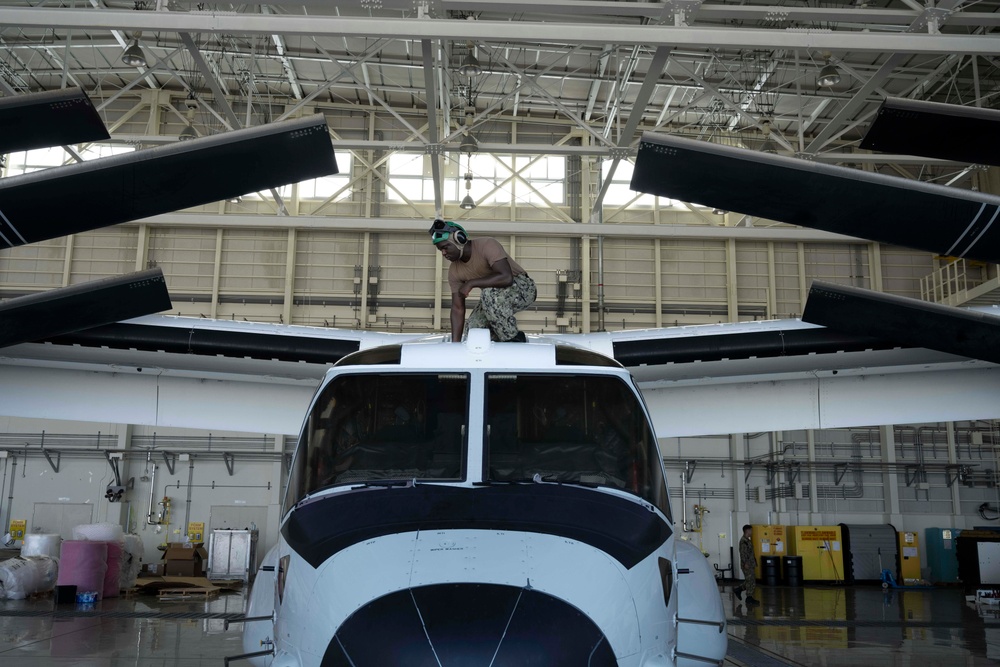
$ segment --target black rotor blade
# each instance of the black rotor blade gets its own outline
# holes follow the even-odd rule
[[[888,97],[880,107],[860,146],[863,149],[930,157],[982,165],[1000,165],[1000,110]]]
[[[0,303],[0,347],[32,341],[168,310],[172,307],[161,268],[54,289],[43,293],[19,297]]]
[[[93,141],[108,140],[110,136],[100,116],[87,95],[79,87],[20,95],[13,95],[0,98],[0,153],[5,153]]]
[[[183,209],[338,172],[327,126],[322,114],[307,118],[255,127],[8,178],[0,181],[0,249],[44,240]]]
[[[633,190],[788,223],[939,254],[996,262],[1000,261],[1000,224],[995,224],[1000,213],[1000,197],[959,189],[715,144],[650,133],[643,134],[631,183]]]
[[[814,281],[811,286],[802,317],[803,321],[824,326],[832,330],[854,335],[878,338],[1000,364],[1000,317],[987,314],[859,288]]]

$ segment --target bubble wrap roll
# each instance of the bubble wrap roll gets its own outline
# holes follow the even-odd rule
[[[25,536],[21,552],[21,557],[36,556],[45,556],[57,559],[59,558],[62,539],[60,535],[56,534],[29,534]]]
[[[74,527],[73,532],[74,540],[86,540],[106,542],[121,542],[123,538],[124,532],[120,525],[113,523],[97,523],[93,524],[85,524]]]

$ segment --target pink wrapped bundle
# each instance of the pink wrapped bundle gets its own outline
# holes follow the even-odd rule
[[[98,599],[101,599],[101,594],[104,590],[105,575],[107,571],[108,543],[104,542],[81,540],[67,540],[62,542],[60,552],[60,561],[57,585],[76,585],[78,592],[94,591],[98,592]]]
[[[122,555],[122,544],[117,542],[106,542],[107,548],[107,570],[103,582],[103,597],[106,598],[118,597],[120,592],[120,583],[121,567],[120,563]]]

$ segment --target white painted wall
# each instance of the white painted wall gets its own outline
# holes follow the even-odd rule
[[[949,486],[940,465],[929,472],[927,491],[907,485],[903,471],[886,474],[880,467],[887,456],[880,443],[883,432],[912,434],[918,424],[905,427],[805,430],[696,437],[670,437],[661,440],[676,530],[708,554],[708,561],[725,569],[731,563],[730,546],[736,544],[742,524],[827,525],[842,523],[892,523],[896,529],[920,533],[922,564],[927,565],[922,533],[926,527],[967,528],[987,524],[975,510],[983,502],[1000,507],[998,488]],[[0,417],[0,448],[9,450],[8,459],[0,459],[0,519],[31,519],[35,503],[93,503],[95,521],[131,522],[144,542],[146,562],[159,559],[158,544],[182,537],[188,520],[212,524],[211,507],[266,507],[266,528],[259,537],[261,555],[277,540],[282,494],[282,464],[278,454],[286,444],[280,436],[233,432],[212,432],[213,447],[207,447],[208,431]],[[103,448],[128,440],[132,446],[122,476],[136,478],[124,504],[109,503],[102,498],[112,472],[103,458],[79,458],[69,446],[58,446],[59,433],[87,436],[95,443],[99,431]],[[1000,442],[1000,430],[994,422],[955,422],[960,442],[968,443],[967,433],[974,429],[986,432],[986,447],[957,446],[954,459],[979,471],[998,469],[989,445],[995,432]],[[862,497],[825,497],[818,491],[851,488],[860,480],[848,471],[837,485],[833,470],[808,471],[810,437],[814,459],[822,463],[860,461],[865,470],[861,477]],[[799,460],[803,469],[799,476],[807,495],[799,500],[787,494],[758,502],[756,488],[791,490],[788,466],[780,467],[770,485],[763,459],[771,455],[785,463]],[[145,525],[150,487],[145,456],[155,431],[157,439],[152,461],[157,467],[153,493],[154,503],[165,495],[172,499],[171,523],[162,527]],[[35,442],[44,429],[48,445],[64,452],[56,474],[32,443],[25,466],[23,441]],[[945,424],[928,424],[928,436],[936,442],[934,455],[927,446],[926,463],[943,464],[948,453],[940,441]],[[178,461],[171,475],[162,458],[162,450],[185,451],[174,437],[190,440],[191,461]],[[892,450],[896,462],[905,466],[917,460],[908,434]],[[684,513],[692,528],[695,503],[707,508],[701,532],[683,530]],[[236,451],[232,477],[218,456],[222,448]],[[685,461],[693,467],[683,502],[681,488]],[[817,498],[809,497],[809,484],[817,485]],[[860,459],[852,456],[851,443],[857,443]],[[747,460],[759,461],[748,473]]]
[[[123,425],[0,417],[0,450],[7,448],[7,459],[0,458],[0,477],[3,491],[0,506],[0,520],[26,519],[31,524],[35,503],[93,504],[93,522],[115,522],[142,536],[145,563],[158,561],[163,553],[156,547],[167,542],[183,540],[189,522],[203,522],[208,530],[212,506],[265,507],[267,531],[261,533],[258,552],[262,554],[277,541],[282,487],[280,452],[285,440],[280,436],[226,432],[213,432],[217,444],[210,449],[205,441],[210,432],[163,428],[155,428],[158,441],[147,464],[146,451],[155,429]],[[120,504],[104,500],[105,489],[113,482],[113,473],[105,458],[96,451],[99,430],[102,449],[117,449],[119,444],[127,444],[121,475],[123,482],[133,477],[134,485]],[[198,438],[188,461],[177,460],[172,475],[163,458],[163,450],[184,451],[175,438]],[[158,512],[156,504],[165,496],[171,499],[170,523],[150,526],[146,521],[152,484],[153,520]],[[58,474],[41,455],[37,441],[44,430],[47,450],[61,452]],[[233,475],[218,457],[223,449],[234,452]],[[70,442],[66,435],[87,436],[88,441]],[[24,443],[29,440],[28,457],[24,457]]]

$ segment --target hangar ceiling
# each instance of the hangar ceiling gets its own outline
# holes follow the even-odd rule
[[[786,2],[651,2],[480,0],[375,0],[257,4],[81,0],[59,2],[3,0],[0,4],[0,90],[5,96],[78,85],[87,92],[105,114],[114,140],[146,145],[175,139],[189,123],[200,136],[277,120],[319,107],[357,106],[386,117],[388,133],[334,134],[341,150],[371,148],[432,153],[457,149],[468,127],[484,151],[574,153],[620,158],[633,152],[641,131],[653,130],[967,187],[976,167],[898,155],[871,154],[856,149],[882,100],[888,96],[996,108],[1000,91],[999,2],[862,0],[852,3]],[[163,123],[138,134],[114,104],[149,88],[172,93]],[[557,134],[509,131],[511,119],[525,124],[548,121],[573,129],[579,140],[561,140]],[[123,64],[122,50],[137,36],[147,67]],[[469,76],[460,69],[471,54],[480,62],[482,73]],[[840,81],[818,81],[825,66],[832,66]]]
[[[473,232],[503,235],[537,274],[542,291],[530,330],[587,331],[607,328],[602,313],[613,313],[620,328],[799,315],[810,278],[849,281],[857,286],[918,296],[920,279],[933,269],[931,256],[850,242],[850,238],[685,204],[647,195],[633,207],[626,186],[642,132],[651,131],[960,188],[1000,193],[1000,168],[909,155],[875,153],[858,147],[886,97],[1000,109],[1000,1],[921,3],[912,0],[847,4],[777,3],[463,0],[211,4],[184,1],[0,0],[0,95],[7,97],[67,88],[85,90],[118,148],[141,149],[324,113],[343,174],[331,189],[309,193],[282,188],[208,205],[7,255],[4,297],[162,265],[180,314],[330,326],[418,330],[440,329],[440,258],[426,252],[424,230],[432,214],[473,222]],[[61,164],[107,155],[105,143],[66,147]],[[463,178],[475,177],[477,210],[462,210]],[[393,172],[392,156],[411,158],[411,173]],[[507,162],[484,174],[471,156]],[[607,222],[596,235],[571,223]],[[521,189],[502,196],[497,193],[508,180]],[[22,171],[56,166],[23,162]],[[405,192],[391,179],[412,178]],[[141,61],[122,58],[138,49]]]

